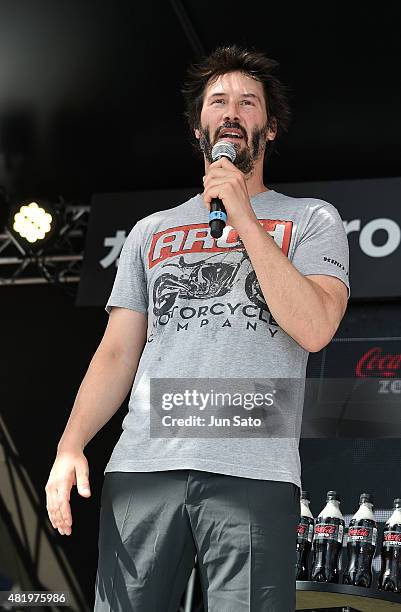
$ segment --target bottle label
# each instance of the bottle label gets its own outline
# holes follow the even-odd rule
[[[301,517],[300,521],[297,528],[297,534],[298,540],[302,540],[312,542],[314,528],[313,521],[309,521]]]
[[[314,534],[315,540],[330,540],[337,541],[341,544],[343,537],[343,533],[344,527],[340,524],[317,524],[314,530]]]
[[[389,531],[384,531],[383,540],[383,545],[385,545],[390,547],[401,548],[401,532]]]
[[[377,527],[357,526],[350,526],[348,530],[348,542],[363,542],[369,544],[375,545],[377,538]]]

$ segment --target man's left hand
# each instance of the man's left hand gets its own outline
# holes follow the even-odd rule
[[[227,216],[226,224],[232,226],[240,233],[241,225],[258,220],[253,210],[249,197],[244,174],[232,163],[227,159],[223,157],[221,159],[211,164],[203,180],[204,184],[204,190],[203,197],[205,205],[210,212],[211,199],[216,198],[221,199],[226,210]]]

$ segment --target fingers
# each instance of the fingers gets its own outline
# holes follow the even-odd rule
[[[239,183],[244,180],[244,176],[241,172],[236,169],[227,171],[227,169],[221,168],[210,168],[207,173],[203,178],[203,185],[208,184],[209,181],[216,180],[223,180],[227,182],[231,181],[235,181]]]
[[[239,175],[240,171],[234,167],[227,170],[227,168],[219,168],[211,166],[210,166],[204,178],[207,177],[213,176],[214,177],[226,177],[226,178],[232,175]]]
[[[227,158],[227,157],[223,156],[214,162],[210,163],[210,168],[218,168],[233,169],[237,170],[236,166]]]
[[[212,199],[217,197],[223,200],[226,194],[228,196],[233,193],[237,188],[235,180],[229,179],[228,181],[226,177],[217,177],[213,178],[207,178],[204,183],[204,195],[203,195],[205,203],[209,206]],[[243,189],[238,192],[240,193],[242,192],[245,196],[245,192]]]
[[[91,495],[89,479],[89,473],[88,466],[87,465],[80,467],[76,469],[77,486],[78,492],[81,496],[88,497]]]
[[[245,187],[245,181],[243,175],[236,172],[228,173],[224,170],[221,171],[211,172],[207,174],[203,177],[203,184],[205,188],[206,188],[212,184],[223,184],[225,183],[230,184],[236,187]]]
[[[247,190],[243,173],[236,168],[231,162],[222,158],[222,159],[211,164],[206,174],[203,178],[204,192],[204,200],[206,205],[210,204],[212,198],[218,197],[223,200],[223,196],[221,192],[222,187],[236,190],[239,189],[245,194],[247,194]]]
[[[58,530],[61,535],[71,535],[72,518],[69,500],[70,500],[70,495],[71,485],[66,482],[58,481],[54,481],[46,486],[47,500],[47,507],[49,518],[53,527]]]
[[[50,474],[48,482],[45,487],[47,499],[47,509],[49,518],[53,527],[58,530],[61,535],[70,535],[72,530],[72,517],[70,503],[70,497],[72,486],[76,483],[79,494],[88,498],[91,494],[89,482],[89,472],[88,463],[85,456],[81,454],[77,456],[70,453],[64,453],[57,457]]]

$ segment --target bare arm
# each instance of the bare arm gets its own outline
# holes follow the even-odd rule
[[[80,494],[86,497],[90,496],[89,475],[88,463],[83,452],[86,445],[117,411],[125,398],[132,384],[146,340],[147,319],[145,314],[122,308],[113,308],[110,314],[108,324],[102,340],[92,359],[78,392],[68,421],[57,448],[57,455],[45,488],[47,495],[47,508],[52,525],[62,534],[70,535],[72,520],[69,500],[72,486],[76,484]]]
[[[339,279],[322,275],[312,275],[313,280],[301,274],[273,240],[257,221],[244,223],[239,233],[252,263],[265,299],[271,313],[281,328],[308,352],[317,352],[329,343],[336,331],[346,310],[348,292],[344,283]]]
[[[348,295],[347,285],[341,280],[324,274],[303,275],[261,225],[253,209],[249,196],[246,176],[227,159],[222,157],[205,168],[203,201],[210,211],[212,198],[221,198],[227,213],[227,223],[237,230],[247,251],[269,311],[282,329],[307,351],[316,353],[329,343],[336,331],[346,310]],[[256,186],[263,191],[262,174],[254,176]]]

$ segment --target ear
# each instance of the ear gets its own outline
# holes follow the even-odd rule
[[[277,121],[275,117],[272,117],[269,122],[266,140],[270,141],[274,140],[277,134]]]
[[[194,132],[196,139],[200,140],[199,139],[200,137],[200,133],[199,129],[195,129]]]

